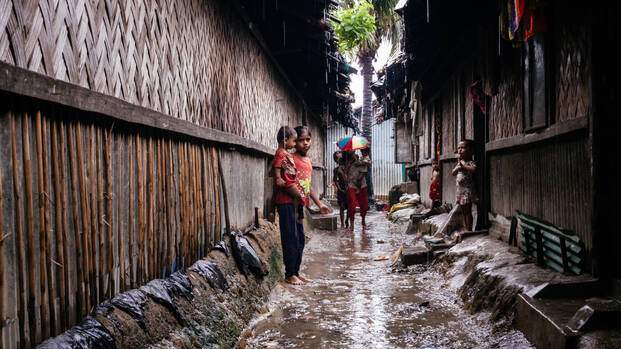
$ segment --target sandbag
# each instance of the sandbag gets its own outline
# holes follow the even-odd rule
[[[233,252],[233,256],[242,273],[247,276],[251,271],[255,276],[260,278],[267,275],[268,271],[265,265],[249,242],[240,231],[233,231],[231,234],[231,243]]]

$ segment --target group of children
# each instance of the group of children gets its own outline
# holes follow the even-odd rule
[[[466,230],[473,229],[472,203],[477,201],[474,189],[474,185],[473,176],[476,171],[476,164],[473,160],[474,150],[474,142],[471,140],[462,140],[458,145],[457,165],[452,171],[452,175],[456,177],[456,204],[461,206],[462,213],[464,217],[464,222]],[[438,160],[432,160],[432,171],[431,182],[429,192],[429,196],[432,201],[434,207],[439,207],[441,204],[440,181],[440,170]]]
[[[304,206],[309,206],[311,199],[317,204],[324,215],[330,212],[329,208],[320,201],[311,187],[312,167],[312,160],[307,155],[312,142],[310,129],[306,126],[299,126],[294,129],[288,126],[282,126],[277,133],[278,147],[272,165],[275,178],[276,191],[274,201],[278,213],[285,270],[285,281],[298,286],[312,281],[299,274],[305,242],[305,237],[303,224]],[[295,153],[288,152],[295,148]]]
[[[275,178],[276,193],[274,199],[279,217],[281,240],[285,270],[285,282],[296,285],[302,285],[312,281],[299,274],[305,240],[303,221],[303,206],[309,206],[311,198],[317,205],[323,214],[329,213],[329,208],[320,201],[311,186],[312,162],[307,154],[312,143],[310,130],[305,126],[299,126],[294,129],[288,126],[282,126],[277,133],[278,146],[272,165]],[[332,157],[339,166],[335,168],[332,184],[336,190],[340,213],[341,229],[353,232],[356,206],[360,207],[363,230],[369,229],[365,220],[368,209],[368,198],[366,177],[371,161],[368,148],[364,148],[359,158],[353,151],[335,152]],[[459,143],[457,163],[451,174],[456,177],[456,204],[461,206],[466,229],[472,229],[472,203],[476,201],[473,186],[473,175],[476,170],[476,164],[473,160],[473,140],[464,140]],[[432,177],[429,194],[435,208],[441,204],[439,164],[435,159],[432,163]],[[347,211],[347,220],[343,215]],[[295,153],[289,152],[295,148]]]
[[[368,197],[366,177],[369,167],[372,163],[369,154],[369,148],[360,149],[361,155],[359,158],[353,151],[336,151],[333,155],[333,159],[338,165],[334,170],[332,184],[337,194],[337,199],[340,210],[340,215],[341,229],[351,232],[353,232],[356,206],[360,206],[360,214],[362,222],[363,230],[368,230],[368,226],[366,223],[366,214],[368,210]],[[343,216],[347,210],[347,219]]]

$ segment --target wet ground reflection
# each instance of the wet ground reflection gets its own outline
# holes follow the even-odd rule
[[[381,213],[372,213],[369,218],[372,227],[367,233],[357,230],[353,233],[337,232],[316,232],[305,250],[302,273],[317,282],[304,286],[279,285],[274,291],[269,307],[271,311],[253,324],[251,337],[247,341],[247,347],[254,348],[487,348],[495,347],[518,348],[531,346],[518,331],[492,333],[492,326],[486,322],[487,314],[469,315],[461,309],[461,301],[442,276],[426,266],[416,266],[402,271],[390,270],[389,261],[372,261],[378,255],[391,255],[404,242],[413,238],[402,233],[405,227],[389,223]]]

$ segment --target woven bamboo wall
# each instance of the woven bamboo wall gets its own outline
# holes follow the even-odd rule
[[[587,17],[577,9],[573,9],[569,6],[563,6],[556,2],[557,19],[554,27],[553,40],[557,47],[554,51],[555,70],[556,102],[555,118],[557,122],[585,116],[591,114],[591,65],[590,45],[591,29],[587,22]]]
[[[503,61],[500,65],[500,76],[497,94],[491,97],[491,102],[490,113],[488,113],[489,140],[492,141],[517,135],[523,133],[522,110],[522,89],[520,51],[519,49],[511,49],[511,51],[503,54]]]
[[[77,85],[204,126],[236,134],[276,149],[275,133],[280,126],[286,124],[294,126],[302,123],[303,108],[290,89],[231,5],[223,1],[179,0],[175,1],[153,0],[121,0],[99,1],[66,0],[62,1],[31,0],[8,0],[1,3],[0,14],[0,60],[36,72]],[[317,154],[316,160],[320,161],[324,154]]]
[[[219,240],[223,226],[218,154],[215,148],[143,129],[139,130],[90,115],[44,105],[38,106],[31,103],[0,110],[0,222],[2,273],[0,277],[0,309],[5,325],[0,339],[10,348],[34,344],[77,323],[101,301],[187,265],[204,255],[211,244]],[[5,108],[12,103],[3,94],[1,104]]]

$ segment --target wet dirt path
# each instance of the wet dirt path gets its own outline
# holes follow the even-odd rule
[[[253,348],[502,348],[526,348],[530,346],[521,333],[516,331],[492,333],[492,325],[486,322],[487,314],[483,313],[471,315],[462,310],[461,302],[454,289],[450,289],[446,280],[432,269],[424,266],[417,266],[404,270],[390,270],[389,261],[372,261],[379,255],[391,256],[405,241],[410,242],[413,237],[403,234],[405,226],[392,224],[379,212],[369,213],[370,230],[362,233],[359,220],[353,233],[317,231],[307,245],[303,259],[302,274],[316,281],[305,286],[280,285],[274,290],[268,307],[270,312],[262,316],[252,325],[250,335],[246,342],[246,347]]]

